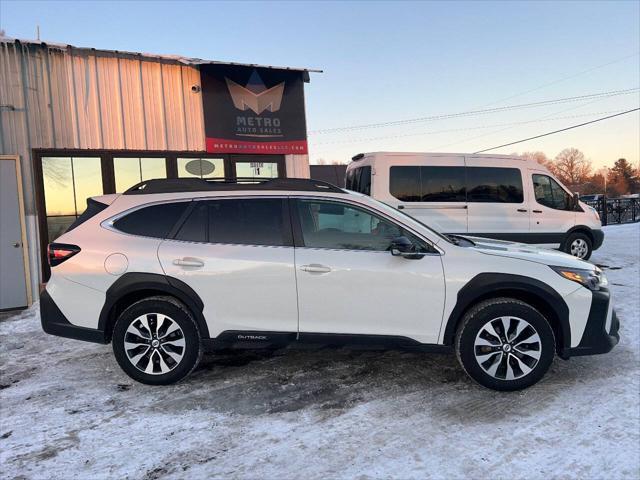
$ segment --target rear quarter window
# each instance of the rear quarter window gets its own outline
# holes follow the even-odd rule
[[[113,223],[113,227],[118,230],[128,234],[148,237],[161,238],[166,238],[169,234],[188,206],[190,202],[178,202],[174,203],[166,203],[153,205],[141,208],[130,213],[120,218]]]

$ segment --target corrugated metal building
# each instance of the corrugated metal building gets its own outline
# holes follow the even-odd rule
[[[29,304],[30,291],[35,293],[47,274],[44,247],[58,235],[85,209],[85,197],[119,191],[147,178],[187,176],[213,177],[280,176],[309,178],[309,167],[305,138],[303,148],[296,144],[299,153],[289,153],[283,145],[248,142],[244,149],[270,146],[269,154],[239,153],[238,145],[218,146],[216,152],[207,151],[206,112],[218,106],[203,103],[202,66],[229,69],[253,75],[246,85],[248,95],[258,96],[266,88],[260,78],[275,72],[298,75],[305,82],[309,81],[309,70],[207,61],[180,57],[120,52],[4,38],[0,39],[0,154],[4,160],[18,159],[18,165],[3,169],[0,189],[15,191],[16,208],[21,209],[20,220],[21,238],[0,246],[0,275],[5,278],[26,277],[25,298]],[[0,286],[0,309],[18,306],[11,298],[6,279]],[[3,222],[10,222],[6,211],[14,209],[13,195],[2,199]],[[13,257],[18,254],[24,257],[25,272],[12,272],[10,265],[18,265]],[[271,104],[264,112],[256,111],[253,118],[268,116],[278,109]],[[15,182],[10,173],[18,168],[22,175],[15,188],[6,186]],[[236,106],[237,114],[252,113],[246,105]],[[10,225],[3,223],[4,236],[9,235]],[[304,107],[302,103],[303,118],[296,120],[304,125]]]

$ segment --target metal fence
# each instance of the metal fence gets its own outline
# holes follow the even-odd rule
[[[597,210],[601,219],[602,225],[626,223],[636,222],[640,221],[640,199],[636,198],[602,198],[598,200],[584,202]]]

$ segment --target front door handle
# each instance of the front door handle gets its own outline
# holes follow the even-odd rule
[[[527,209],[517,209],[518,212],[522,212],[523,213],[527,212]]]
[[[173,261],[173,265],[185,267],[194,267],[198,268],[204,266],[204,261],[201,260],[196,258],[188,257],[183,257],[185,258],[178,259],[174,259]]]
[[[306,272],[313,273],[327,273],[331,272],[331,268],[320,264],[308,264],[310,265],[305,265],[301,266],[301,270]]]
[[[542,210],[532,210],[533,213],[543,213]]]

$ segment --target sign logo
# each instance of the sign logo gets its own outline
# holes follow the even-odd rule
[[[256,70],[254,69],[245,88],[227,77],[224,77],[235,108],[244,111],[250,109],[257,115],[259,115],[266,110],[270,112],[276,112],[280,109],[284,92],[285,82],[282,82],[268,89],[266,87]]]
[[[265,154],[270,155],[307,154],[306,128],[303,87],[306,78],[301,71],[272,68],[211,64],[200,67],[207,153]],[[261,174],[268,169],[266,162],[264,167],[258,166],[252,167]],[[254,163],[260,163],[259,159],[254,159]]]

